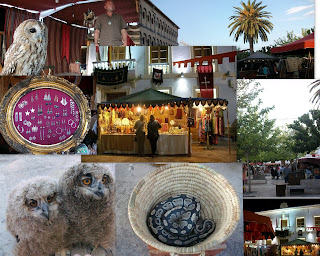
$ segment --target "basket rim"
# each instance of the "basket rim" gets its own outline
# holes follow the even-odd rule
[[[234,189],[231,183],[220,173],[205,165],[200,164],[180,163],[178,164],[171,164],[165,165],[152,171],[143,177],[134,188],[130,196],[128,207],[128,215],[131,226],[137,236],[141,239],[147,244],[159,250],[171,253],[180,253],[189,254],[200,253],[208,249],[210,249],[226,241],[233,233],[239,223],[240,217],[240,202],[239,197]],[[147,181],[152,177],[158,175],[166,170],[181,167],[188,167],[195,168],[202,172],[217,176],[220,179],[227,183],[230,190],[236,196],[233,199],[234,203],[236,215],[236,219],[233,219],[233,222],[228,225],[228,230],[230,230],[228,234],[225,233],[217,239],[211,240],[207,243],[204,241],[193,246],[187,247],[180,247],[170,246],[160,242],[160,241],[155,242],[150,232],[150,238],[143,233],[140,227],[137,222],[135,216],[135,207],[136,197],[139,192]]]

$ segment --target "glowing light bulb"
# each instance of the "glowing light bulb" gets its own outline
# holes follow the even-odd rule
[[[140,106],[138,108],[137,106],[137,111],[140,112],[142,111],[140,110],[142,110]]]

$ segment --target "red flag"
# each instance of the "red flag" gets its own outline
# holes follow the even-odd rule
[[[213,90],[214,86],[213,75],[213,70],[212,66],[198,66],[197,68],[198,74],[198,78],[200,87],[201,97],[204,98],[213,98]]]

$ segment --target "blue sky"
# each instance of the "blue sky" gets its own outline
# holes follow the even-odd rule
[[[233,15],[233,6],[240,6],[240,0],[151,0],[157,7],[161,10],[180,27],[178,42],[183,41],[191,45],[236,45],[243,49],[249,48],[249,44],[244,44],[242,36],[237,42],[233,40],[233,36],[229,37],[229,17]],[[269,42],[260,42],[255,45],[255,50],[259,50],[261,47],[273,44],[275,40],[286,35],[286,31],[293,31],[297,35],[301,35],[301,28],[309,28],[314,27],[315,21],[314,16],[315,4],[315,0],[262,0],[263,4],[268,6],[264,10],[271,12],[272,17],[271,21],[274,25],[274,29],[268,36]]]

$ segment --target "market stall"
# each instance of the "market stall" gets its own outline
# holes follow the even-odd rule
[[[275,250],[275,248],[272,244],[272,240],[275,236],[274,229],[273,231],[272,223],[269,217],[260,215],[246,210],[244,210],[244,239],[245,243],[244,248],[244,255],[264,255],[265,252],[267,256],[268,255],[274,255],[272,254]]]
[[[275,62],[280,60],[278,59],[280,58],[273,56],[260,52],[256,52],[254,53],[248,57],[240,60],[238,60],[237,64],[238,74],[238,78],[270,78],[274,78],[275,76],[275,66],[276,68]]]
[[[186,154],[191,155],[192,131],[197,132],[197,138],[207,143],[214,138],[209,136],[213,131],[222,134],[224,129],[223,124],[222,112],[227,109],[228,100],[222,99],[193,99],[182,98],[157,91],[151,88],[143,91],[122,97],[99,105],[99,153],[137,154],[137,143],[135,143],[135,136],[134,123],[143,115],[146,121],[150,121],[150,116],[154,115],[155,119],[161,124],[160,134],[157,147],[159,155],[175,155]],[[149,141],[145,139],[145,153],[147,154],[151,152]]]
[[[285,69],[287,73],[286,77],[290,76],[296,78],[310,78],[308,79],[314,78],[314,33],[312,33],[300,39],[288,44],[282,46],[271,48],[271,53],[281,57],[282,61],[279,64]]]
[[[307,241],[300,239],[296,239],[294,240],[289,242],[285,244],[281,245],[281,256],[288,256],[295,255],[295,251],[298,251],[298,255],[301,255],[300,252],[302,250],[304,256],[313,255],[318,255],[320,249],[319,244],[307,242]]]

